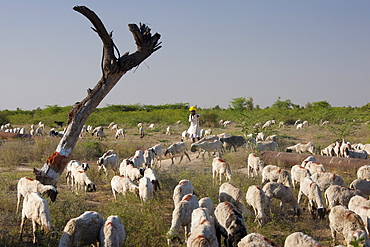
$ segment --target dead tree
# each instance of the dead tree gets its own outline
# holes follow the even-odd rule
[[[103,53],[101,65],[102,69],[102,76],[93,89],[87,89],[87,96],[80,102],[76,102],[71,109],[68,116],[67,127],[64,135],[60,141],[55,151],[46,161],[40,170],[34,168],[34,172],[37,180],[44,184],[55,185],[63,171],[76,144],[81,130],[87,119],[94,110],[120,79],[126,72],[137,66],[157,50],[161,48],[160,34],[156,33],[152,36],[150,28],[144,24],[140,24],[140,28],[135,24],[129,24],[128,27],[133,36],[136,43],[137,49],[134,53],[130,54],[128,52],[121,56],[116,46],[113,41],[112,32],[108,33],[104,25],[98,16],[88,8],[84,6],[75,6],[73,9],[86,17],[93,25],[92,29],[98,34],[103,44]]]

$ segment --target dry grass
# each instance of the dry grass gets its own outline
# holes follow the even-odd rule
[[[71,192],[67,185],[63,174],[58,183],[59,196],[56,202],[52,203],[48,200],[51,213],[51,219],[56,232],[50,239],[42,241],[41,246],[56,246],[66,223],[70,219],[76,217],[87,210],[96,210],[105,218],[112,214],[117,215],[122,219],[127,233],[126,246],[167,246],[165,235],[170,227],[173,207],[172,196],[173,189],[180,179],[191,179],[198,198],[208,196],[217,204],[219,184],[212,184],[211,162],[206,154],[205,159],[196,159],[193,153],[191,163],[185,157],[180,166],[175,158],[176,165],[170,165],[170,160],[163,161],[162,169],[156,169],[161,183],[162,188],[149,203],[142,204],[139,199],[133,195],[121,196],[114,202],[110,185],[112,175],[108,178],[97,173],[96,161],[98,156],[108,149],[114,149],[121,159],[129,157],[139,148],[144,148],[160,143],[165,147],[176,141],[180,141],[181,133],[187,126],[173,126],[173,135],[169,136],[164,134],[166,126],[158,126],[152,131],[147,131],[145,138],[140,138],[135,128],[128,129],[128,137],[124,140],[115,140],[113,132],[107,131],[108,139],[101,142],[89,137],[79,141],[71,158],[84,162],[88,162],[92,169],[88,171],[89,176],[97,185],[97,192],[75,194]],[[32,242],[32,227],[29,221],[26,226],[26,233],[21,243],[18,238],[18,234],[20,222],[20,214],[15,215],[16,197],[16,185],[19,178],[26,176],[33,178],[32,167],[40,168],[48,156],[54,151],[59,139],[48,137],[30,141],[19,140],[3,141],[0,146],[0,217],[0,246],[30,246]],[[327,221],[312,220],[306,210],[300,219],[290,217],[286,219],[280,216],[278,202],[274,200],[272,217],[270,222],[265,227],[260,228],[251,217],[246,219],[248,233],[257,232],[264,234],[278,244],[283,245],[286,236],[295,231],[302,231],[310,235],[326,246],[332,245]],[[278,130],[280,137],[280,147],[281,151],[286,146],[300,142],[311,141],[319,147],[327,146],[333,139],[328,132],[318,126],[311,126],[299,132],[292,125]],[[250,179],[246,177],[246,164],[248,152],[240,148],[237,153],[229,153],[223,156],[231,165],[233,173],[232,183],[246,192],[249,186],[255,184],[260,186],[261,178]],[[355,135],[347,140],[353,142],[366,142],[369,132],[367,126],[357,130]],[[343,171],[330,171],[340,174],[348,185],[354,179],[355,171]],[[240,134],[238,126],[230,129],[214,129],[213,134],[224,133]],[[293,211],[289,208],[289,214],[293,215]],[[299,191],[295,190],[296,196]]]

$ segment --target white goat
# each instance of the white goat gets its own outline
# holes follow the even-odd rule
[[[143,156],[144,158],[144,166],[145,168],[149,168],[154,164],[155,150],[152,148],[147,148],[144,152]]]
[[[126,177],[122,176],[114,176],[111,181],[111,185],[113,194],[115,201],[117,200],[117,194],[121,193],[121,194],[125,195],[126,192],[131,192],[139,196],[139,188],[138,186],[134,184],[132,180]]]
[[[324,205],[322,197],[322,193],[319,187],[311,178],[307,177],[303,179],[302,178],[300,185],[297,202],[300,203],[302,196],[304,196],[308,198],[308,207],[311,213],[311,214],[314,218],[319,217],[321,218],[319,219],[324,219],[326,211],[326,209]]]
[[[79,171],[86,171],[90,168],[88,164],[89,163],[84,163],[80,164],[77,160],[72,160],[67,164],[66,169],[66,173],[67,185],[73,186],[75,182],[74,178],[74,174],[75,174]]]
[[[285,239],[284,246],[285,247],[298,247],[296,246],[303,247],[324,247],[321,244],[310,236],[305,234],[301,232],[295,232],[291,234]]]
[[[194,189],[190,181],[188,180],[180,180],[178,184],[176,185],[174,189],[173,196],[174,205],[176,206],[177,203],[187,194],[194,194]]]
[[[204,197],[199,200],[199,207],[203,208],[207,208],[210,216],[212,218],[214,218],[214,206],[212,201],[211,198],[207,197]]]
[[[310,177],[311,175],[308,169],[305,168],[300,165],[294,165],[291,169],[291,174],[292,184],[293,188],[295,188],[297,184],[301,182],[302,179],[306,177]]]
[[[304,167],[308,169],[309,170],[311,174],[313,174],[320,171],[326,171],[326,169],[324,165],[323,164],[315,163],[317,162],[308,161]]]
[[[312,154],[315,155],[316,148],[314,144],[310,142],[306,143],[299,143],[295,145],[287,147],[286,152],[294,152],[292,151],[299,153],[307,153],[307,152]]]
[[[112,215],[107,218],[100,230],[99,238],[100,246],[101,247],[111,247],[116,246],[118,247],[123,246],[126,238],[126,233],[124,227],[120,218],[116,215]]]
[[[226,246],[236,246],[241,239],[247,235],[247,231],[244,220],[242,215],[236,208],[232,203],[226,201],[224,202],[220,202],[217,206],[215,210],[215,215],[219,223],[225,238],[225,242]]]
[[[277,149],[278,145],[276,142],[272,141],[257,141],[257,149],[261,151],[275,151]]]
[[[231,172],[230,165],[225,161],[218,157],[217,157],[213,159],[212,166],[212,171],[213,181],[219,178],[221,184],[222,180],[222,176],[225,176],[226,180],[226,181],[230,181],[232,173]]]
[[[365,206],[370,207],[370,200],[361,196],[355,195],[350,200],[348,204],[348,209],[352,211],[354,211],[357,207],[361,206]]]
[[[183,226],[185,230],[185,240],[186,240],[189,233],[190,233],[191,221],[191,217],[193,210],[199,207],[199,204],[195,195],[190,194],[186,194],[181,200],[181,201],[176,204],[172,214],[172,220],[170,230],[166,233],[167,241],[169,246],[173,246],[173,245],[176,241],[180,240],[178,233],[180,227]]]
[[[171,126],[168,126],[166,129],[166,133],[164,134],[168,135],[171,135]]]
[[[345,186],[345,184],[343,178],[339,175],[334,173],[322,171],[317,171],[319,172],[314,173],[311,175],[311,179],[317,184],[322,192],[326,190],[330,185],[338,185]]]
[[[180,159],[179,164],[180,164],[182,160],[184,155],[186,155],[189,160],[190,163],[191,161],[191,160],[189,156],[186,151],[186,147],[184,142],[179,142],[171,145],[164,151],[164,156],[168,155],[169,153],[171,156],[171,165],[174,164],[174,159],[175,155],[180,154]]]
[[[152,183],[154,191],[158,191],[156,190],[160,189],[160,186],[156,172],[152,169],[150,168],[148,168],[144,170],[144,172],[143,176],[149,178],[151,183]]]
[[[21,200],[22,196],[24,197],[29,193],[33,192],[37,192],[41,194],[42,195],[48,195],[53,203],[56,199],[58,192],[54,186],[50,185],[44,185],[40,182],[37,180],[32,179],[27,177],[23,177],[18,181],[17,188],[17,204],[16,213],[18,213],[19,207]]]
[[[118,139],[120,137],[125,138],[126,137],[126,133],[124,129],[122,128],[118,129],[117,128],[115,135],[115,139]]]
[[[74,178],[75,184],[74,184],[76,192],[81,191],[83,188],[85,192],[90,191],[96,191],[96,187],[89,177],[86,172],[82,171],[78,171],[74,174]]]
[[[348,247],[351,246],[351,241],[356,240],[360,244],[360,238],[363,237],[366,242],[361,244],[367,244],[361,246],[368,246],[368,237],[366,231],[364,224],[360,216],[346,208],[345,206],[340,205],[333,207],[330,211],[328,218],[329,218],[329,225],[334,243],[336,240],[336,234],[339,233],[343,235]]]
[[[259,222],[260,226],[264,226],[266,222],[267,218],[267,217],[264,210],[265,208],[266,202],[266,198],[265,193],[260,187],[255,185],[251,185],[248,189],[246,195],[246,200],[247,204],[251,206],[253,208],[255,216],[255,222]]]
[[[370,181],[370,165],[363,165],[365,166],[361,166],[357,171],[357,177],[358,179],[362,179],[365,180]]]
[[[241,240],[238,244],[237,246],[240,247],[276,247],[279,246],[274,243],[274,242],[263,235],[259,233],[251,233],[242,238]]]
[[[302,207],[298,204],[296,199],[290,187],[285,186],[279,183],[274,182],[270,182],[265,185],[264,184],[263,191],[265,192],[266,198],[266,203],[268,211],[271,215],[271,202],[272,198],[280,199],[281,201],[280,207],[283,209],[284,215],[286,217],[288,217],[286,206],[287,203],[290,203],[293,208],[294,213],[294,217],[296,214],[299,218],[302,212]]]
[[[246,207],[244,202],[245,198],[243,194],[242,190],[241,190],[232,184],[228,182],[225,182],[220,186],[219,191],[219,200],[220,202],[224,202],[226,201],[231,202],[242,215],[252,215],[252,211],[251,213]]]
[[[152,147],[152,148],[154,151],[154,165],[156,165],[160,168],[161,166],[161,162],[163,153],[163,149],[161,145],[162,144],[157,144]],[[156,164],[158,164],[159,161],[159,165]]]
[[[195,157],[197,158],[199,157],[202,151],[203,151],[203,153],[202,155],[204,159],[204,155],[207,151],[209,157],[211,157],[211,152],[213,152],[213,155],[217,152],[220,157],[222,155],[221,151],[222,147],[222,143],[220,140],[216,140],[212,142],[210,142],[194,143],[191,144],[191,152],[197,152],[198,150],[199,154]]]
[[[92,244],[96,245],[99,239],[100,230],[104,224],[104,220],[101,215],[97,212],[93,211],[86,211],[79,216],[75,218],[70,219],[67,223],[64,228],[62,237],[60,239],[59,243],[59,247],[82,246],[90,245]]]
[[[248,162],[247,160],[248,165],[247,172],[248,177],[252,177],[257,176],[262,173],[262,171],[264,167],[264,163],[260,157],[253,153],[250,153],[248,157]]]
[[[370,208],[367,206],[362,205],[355,208],[354,212],[360,216],[365,226],[365,228],[368,235],[370,231]]]
[[[50,218],[50,213],[48,205],[46,200],[41,197],[37,192],[31,192],[26,194],[23,202],[22,215],[20,229],[20,239],[22,239],[22,236],[26,219],[31,219],[33,227],[33,243],[35,244],[37,241],[36,233],[38,225],[42,227],[48,236],[52,231],[52,226]]]
[[[291,177],[289,171],[284,169],[277,166],[272,165],[268,165],[264,167],[262,173],[262,184],[263,184],[267,182],[277,182],[282,184],[286,186],[292,187],[292,182]]]
[[[362,196],[366,198],[366,196],[359,190],[355,189],[351,189],[347,187],[338,185],[330,185],[326,191],[325,190],[325,195],[327,206],[328,204],[330,209],[331,208],[337,205],[342,205],[348,207],[348,204],[351,198],[352,197],[356,195]]]
[[[148,177],[141,177],[139,181],[139,196],[142,202],[147,202],[153,198],[153,191],[154,193],[153,185]]]
[[[216,235],[216,232],[213,220],[210,216],[207,208],[198,208],[193,210],[191,218],[191,228],[190,235],[187,241],[187,247],[202,247],[200,246],[218,247],[219,245]]]
[[[139,179],[143,177],[143,172],[144,172],[143,168],[140,168],[140,169],[133,166],[134,165],[130,163],[125,166],[125,171],[123,175],[128,178],[135,182],[135,183],[139,181]],[[121,165],[124,166],[124,162],[122,162]],[[123,168],[121,169],[120,167],[120,170],[123,170]]]
[[[366,195],[369,196],[370,194],[370,181],[360,179],[356,179],[350,184],[349,188],[353,189],[357,189],[361,191]]]
[[[113,170],[115,176],[119,174],[119,165],[118,160],[119,160],[118,156],[114,153],[109,154],[105,153],[102,157],[99,158],[97,162],[98,166],[98,171],[99,171],[103,170],[105,173],[107,177],[108,175],[108,170]]]
[[[181,142],[185,141],[190,139],[190,136],[188,132],[186,131],[188,130],[184,130],[181,135]]]

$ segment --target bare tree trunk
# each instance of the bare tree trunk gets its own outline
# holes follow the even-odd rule
[[[131,54],[127,53],[120,57],[119,52],[112,39],[112,33],[108,33],[99,17],[92,11],[84,6],[75,6],[73,9],[88,18],[94,27],[92,29],[98,34],[102,41],[103,45],[102,70],[102,77],[93,89],[87,89],[88,95],[80,102],[76,102],[69,112],[68,119],[67,128],[55,151],[46,161],[40,171],[34,168],[34,172],[37,180],[44,184],[55,185],[63,171],[76,144],[83,126],[90,115],[125,73],[138,65],[156,51],[161,48],[160,34],[156,33],[151,35],[150,28],[143,24],[139,27],[135,24],[129,24],[129,29],[132,33],[137,46],[137,51]],[[118,54],[118,59],[115,55],[115,50]]]

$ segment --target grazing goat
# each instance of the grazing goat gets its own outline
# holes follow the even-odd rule
[[[348,157],[351,158],[366,159],[368,158],[368,154],[366,150],[352,151],[354,150],[348,150]]]
[[[190,232],[191,222],[191,218],[193,210],[199,207],[199,204],[195,195],[189,194],[188,194],[183,197],[181,201],[177,203],[173,211],[172,216],[172,220],[170,230],[166,233],[167,241],[169,246],[173,246],[177,241],[181,240],[178,234],[179,229],[182,225],[183,226],[185,230],[185,240]]]
[[[126,134],[125,130],[122,128],[118,129],[117,128],[115,135],[115,139],[118,139],[120,137],[125,138]]]
[[[141,169],[134,167],[135,166],[131,163],[125,165],[125,161],[122,161],[120,166],[120,170],[121,174],[135,182],[135,183],[139,181],[139,179],[143,177],[144,173],[144,172],[143,168],[139,168]],[[124,169],[124,173],[122,174],[122,173]]]
[[[154,149],[152,148],[148,148],[144,151],[143,155],[144,159],[144,167],[146,168],[150,168],[154,162],[154,160],[155,154],[156,154]]]
[[[143,176],[149,178],[151,183],[152,183],[154,191],[158,191],[156,190],[160,189],[160,186],[157,175],[153,169],[149,168],[148,168],[144,170],[144,172]]]
[[[307,177],[301,180],[300,187],[298,195],[298,201],[297,199],[298,204],[300,203],[302,196],[304,196],[308,198],[308,207],[310,211],[313,218],[315,218],[319,217],[320,219],[324,219],[326,213],[326,209],[324,205],[322,197],[322,193],[319,187],[311,178]]]
[[[233,148],[236,153],[237,147],[242,147],[246,145],[246,141],[244,137],[242,136],[229,136],[231,137],[220,138],[220,140],[222,143],[224,148],[227,150],[231,151],[231,148]]]
[[[284,215],[285,217],[289,217],[288,216],[286,208],[286,203],[290,203],[293,207],[294,215],[300,216],[302,212],[302,207],[298,204],[296,199],[290,187],[285,186],[279,183],[274,182],[270,182],[265,185],[264,184],[263,191],[265,192],[267,205],[268,212],[271,214],[271,199],[273,198],[280,199],[281,201],[281,209],[283,209]]]
[[[272,141],[257,141],[257,149],[261,151],[275,151],[277,149],[278,145],[276,142]]]
[[[260,226],[264,226],[267,220],[267,217],[264,211],[264,210],[266,203],[266,198],[265,193],[260,187],[255,185],[251,185],[248,189],[246,195],[246,200],[247,204],[251,206],[253,208],[255,216],[255,222],[259,222]]]
[[[321,171],[317,171],[319,172],[314,173],[311,175],[311,179],[317,184],[322,192],[326,190],[330,185],[338,185],[345,186],[344,180],[343,179],[340,175],[329,172]]]
[[[176,206],[177,203],[187,194],[194,194],[194,189],[190,181],[188,180],[180,180],[178,184],[176,185],[174,189],[173,196],[174,205]]]
[[[111,185],[113,194],[115,201],[117,200],[117,194],[120,193],[124,195],[125,195],[126,192],[131,192],[135,194],[139,197],[139,188],[138,186],[134,184],[132,180],[124,176],[114,176],[111,181]]]
[[[251,233],[242,238],[241,240],[238,244],[238,247],[278,247],[278,245],[274,243],[274,242],[263,235],[259,233]]]
[[[307,152],[312,154],[315,155],[316,148],[314,144],[310,142],[306,143],[299,143],[293,146],[287,147],[286,152],[294,152],[292,151],[299,153],[307,153]]]
[[[333,239],[334,244],[336,240],[336,234],[339,233],[343,235],[345,240],[348,247],[351,246],[351,241],[356,240],[360,245],[358,246],[368,246],[369,242],[367,238],[368,238],[364,224],[360,216],[346,208],[345,206],[340,205],[333,207],[330,211],[328,218],[329,218],[329,225]],[[365,243],[361,243],[360,237],[365,239]]]
[[[101,215],[97,212],[93,211],[86,211],[79,216],[75,218],[70,219],[67,223],[64,228],[62,237],[60,239],[59,243],[59,247],[82,246],[90,245],[92,244],[96,245],[99,239],[100,230],[104,224],[104,220]]]
[[[361,196],[355,195],[350,200],[348,204],[348,209],[352,211],[354,211],[357,207],[361,206],[365,206],[370,207],[370,200]]]
[[[357,189],[361,191],[366,195],[369,196],[370,194],[370,181],[360,179],[356,179],[350,184],[349,188],[353,189]]]
[[[326,171],[326,169],[324,165],[322,164],[317,163],[312,161],[308,161],[305,165],[304,167],[308,169],[309,170],[311,174],[313,174],[320,171]]]
[[[203,246],[216,247],[220,246],[217,239],[215,227],[212,219],[209,214],[208,209],[204,208],[198,208],[193,210],[192,214],[191,225],[191,230],[190,235],[187,241],[187,247],[199,247]]]
[[[82,172],[86,171],[90,168],[88,164],[89,163],[84,163],[80,164],[79,162],[75,160],[72,160],[67,164],[66,169],[66,173],[67,185],[73,186],[75,182],[74,176],[78,171],[82,171]]]
[[[277,135],[269,135],[271,136],[267,136],[265,140],[266,141],[273,141],[277,143],[279,139],[279,136]]]
[[[99,158],[97,162],[98,166],[98,169],[99,173],[102,169],[105,173],[107,177],[108,175],[108,169],[110,169],[114,171],[114,175],[118,175],[119,173],[119,165],[118,160],[119,160],[118,156],[114,153],[110,153],[108,150],[103,156]]]
[[[126,238],[126,233],[124,227],[120,218],[116,215],[112,215],[107,218],[100,230],[99,238],[100,246],[101,247],[105,247],[116,246],[118,247],[123,246]]]
[[[191,152],[197,152],[198,150],[199,154],[195,157],[197,158],[199,157],[202,151],[203,151],[203,153],[202,155],[204,159],[204,155],[207,151],[209,157],[211,157],[211,153],[212,151],[214,155],[217,152],[220,157],[222,155],[221,151],[222,147],[222,142],[218,140],[216,140],[212,142],[204,141],[206,142],[197,143],[199,142],[193,143],[191,145]]]
[[[153,198],[153,194],[154,188],[153,190],[153,185],[148,177],[142,177],[139,181],[139,196],[142,202],[147,202]]]
[[[360,216],[364,224],[367,234],[369,234],[370,228],[370,208],[367,206],[361,205],[356,208],[353,211]]]
[[[357,177],[358,179],[362,179],[365,180],[370,181],[370,165],[363,165],[365,166],[361,166],[357,171]]]
[[[261,174],[264,167],[264,163],[261,158],[256,155],[257,154],[251,153],[248,157],[248,161],[247,176],[250,177],[258,176],[260,172]]]
[[[154,162],[155,165],[159,163],[158,167],[160,168],[161,166],[161,162],[163,153],[163,149],[161,145],[162,144],[157,144],[152,147],[154,150],[155,151]]]
[[[296,246],[303,247],[324,247],[321,244],[310,236],[305,234],[301,232],[295,232],[291,234],[285,239],[284,246],[285,247],[298,247]]]
[[[174,159],[175,155],[180,154],[180,159],[179,164],[180,164],[183,158],[184,154],[186,155],[190,163],[191,161],[191,160],[189,156],[186,151],[186,147],[184,142],[177,142],[179,143],[175,143],[168,147],[164,152],[164,156],[168,155],[169,153],[171,156],[171,165],[175,164],[174,163]]]
[[[302,179],[306,177],[310,177],[311,175],[309,170],[305,168],[300,165],[294,165],[291,169],[291,174],[292,184],[293,188],[295,188],[297,184],[301,182]]]
[[[238,243],[241,239],[247,235],[247,231],[244,220],[242,215],[236,208],[232,203],[226,201],[224,202],[220,202],[217,206],[215,210],[215,215],[219,223],[225,238],[225,246],[231,246],[236,247]]]
[[[356,195],[363,196],[365,199],[366,197],[362,192],[362,191],[355,189],[351,189],[347,187],[338,185],[330,185],[326,191],[325,190],[325,195],[327,206],[328,204],[330,209],[331,208],[337,205],[342,205],[348,207],[348,204],[351,198],[352,197]]]
[[[83,171],[78,171],[74,174],[74,178],[75,184],[74,184],[76,192],[81,191],[83,188],[85,192],[90,191],[96,191],[96,187],[87,174]]]
[[[50,219],[50,213],[48,205],[46,200],[41,197],[37,192],[31,192],[26,194],[23,202],[22,215],[20,229],[20,239],[22,239],[22,236],[26,219],[31,219],[33,227],[33,243],[36,244],[37,240],[36,233],[38,225],[42,227],[48,236],[52,231],[52,225]]]
[[[212,165],[212,169],[213,181],[219,178],[221,184],[222,180],[222,176],[224,175],[226,179],[226,181],[230,181],[231,179],[231,172],[230,165],[225,161],[218,157],[217,157],[213,159]]]
[[[21,200],[22,196],[24,197],[29,193],[33,192],[37,192],[41,194],[42,195],[48,195],[53,203],[56,199],[58,192],[54,186],[50,185],[44,185],[40,182],[37,180],[32,179],[27,177],[23,177],[18,181],[17,188],[17,204],[16,213],[18,213],[19,207]]]
[[[289,171],[284,169],[277,166],[272,165],[268,165],[263,168],[262,175],[262,184],[269,182],[277,182],[282,184],[286,186],[292,187],[292,182],[291,177]]]
[[[249,215],[253,214],[246,208],[244,201],[244,197],[243,192],[232,184],[228,182],[225,182],[220,186],[219,191],[219,200],[220,202],[224,202],[226,201],[231,202],[242,215],[251,214]]]

